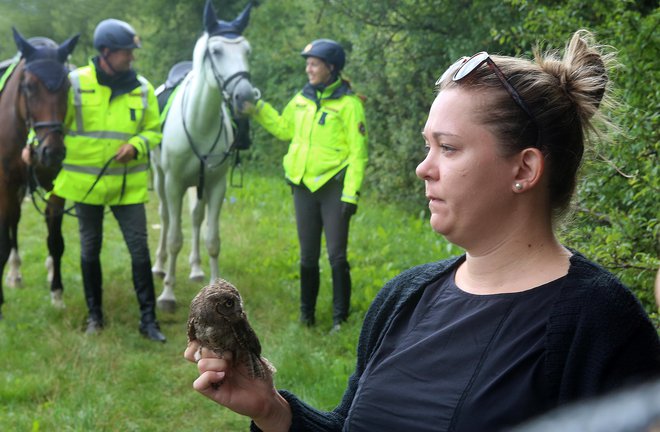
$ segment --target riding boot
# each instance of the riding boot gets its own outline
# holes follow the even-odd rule
[[[315,310],[316,302],[319,290],[319,267],[317,266],[310,267],[301,265],[300,270],[300,292],[301,304],[300,309],[301,313],[300,318],[301,323],[307,326],[311,326],[315,324]]]
[[[347,261],[343,261],[332,266],[333,298],[333,330],[338,330],[341,324],[346,321],[349,313],[351,290],[351,284],[350,267]]]
[[[141,317],[139,329],[141,334],[151,340],[161,342],[166,342],[165,336],[161,333],[159,325],[156,319],[155,307],[156,309],[155,292],[150,260],[132,263],[132,275],[134,287],[140,308]]]
[[[101,264],[98,259],[89,261],[81,258],[81,266],[84,292],[88,309],[88,314],[86,333],[95,333],[101,330],[103,326],[102,297],[102,275]]]

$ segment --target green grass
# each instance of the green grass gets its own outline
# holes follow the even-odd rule
[[[137,331],[139,312],[131,281],[129,256],[112,214],[106,214],[103,254],[105,331],[89,338],[81,332],[86,313],[80,277],[77,220],[66,216],[64,223],[66,246],[63,267],[66,309],[58,310],[51,307],[44,263],[46,256],[46,227],[31,203],[25,202],[19,236],[24,288],[5,288],[4,321],[0,322],[0,431],[246,431],[249,421],[207,400],[191,388],[198,370],[181,356],[186,344],[186,324],[189,302],[203,284],[188,281],[188,244],[179,256],[176,293],[180,306],[174,314],[158,313],[161,326],[169,341],[164,345],[145,340]],[[243,188],[229,188],[221,219],[222,247],[220,265],[221,276],[233,282],[241,291],[249,318],[263,345],[263,354],[277,366],[276,385],[294,392],[321,409],[331,409],[338,403],[355,362],[355,346],[364,312],[382,284],[405,268],[458,252],[430,230],[427,217],[406,215],[394,206],[369,200],[368,191],[352,223],[349,251],[353,280],[352,316],[339,334],[327,335],[331,325],[331,296],[330,271],[325,254],[321,260],[322,281],[317,310],[317,326],[310,329],[298,326],[298,249],[290,191],[280,177],[247,172]],[[158,235],[157,198],[154,194],[148,208],[151,252],[155,252]],[[190,237],[187,213],[184,217],[184,237]],[[162,281],[156,280],[157,296],[162,288]]]

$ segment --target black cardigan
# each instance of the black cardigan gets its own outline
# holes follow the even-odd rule
[[[556,385],[557,406],[579,399],[594,396],[660,374],[660,342],[658,334],[635,296],[613,275],[576,252],[571,258],[569,271],[548,321],[546,337],[546,371],[549,382]],[[308,405],[289,392],[281,389],[280,393],[289,402],[293,415],[292,431],[341,431],[356,392],[360,377],[382,340],[394,317],[403,306],[418,302],[425,287],[454,268],[465,257],[458,257],[409,269],[388,282],[375,298],[365,317],[357,349],[357,364],[340,404],[331,412],[320,411]],[[260,430],[253,423],[250,428],[254,431]]]

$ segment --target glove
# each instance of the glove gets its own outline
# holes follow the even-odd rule
[[[252,116],[258,109],[259,104],[261,96],[261,93],[256,88],[255,101],[245,101],[239,109],[241,115],[248,117]]]
[[[341,212],[343,217],[347,219],[349,218],[357,212],[357,204],[350,203],[341,201]]]
[[[252,102],[247,101],[245,102],[244,102],[240,108],[240,114],[250,117],[255,111],[256,109],[256,104]]]

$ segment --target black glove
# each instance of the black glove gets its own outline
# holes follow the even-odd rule
[[[341,210],[342,216],[348,219],[349,218],[357,212],[357,204],[350,203],[341,201]]]

